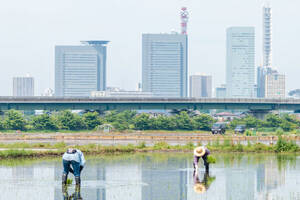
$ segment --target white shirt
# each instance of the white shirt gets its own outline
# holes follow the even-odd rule
[[[75,161],[81,164],[80,165],[80,166],[84,166],[86,161],[83,154],[80,150],[76,149],[76,153],[69,153],[65,152],[63,155],[63,160],[71,161]]]

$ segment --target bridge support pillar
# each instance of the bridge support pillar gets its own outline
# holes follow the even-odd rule
[[[250,110],[250,112],[248,112],[256,118],[261,119],[259,120],[264,120],[266,115],[270,113],[270,110]]]

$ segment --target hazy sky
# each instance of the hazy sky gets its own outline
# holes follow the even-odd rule
[[[121,87],[128,90],[133,90],[141,79],[141,33],[167,33],[173,30],[180,31],[180,19],[179,14],[181,6],[187,6],[190,13],[190,21],[188,25],[189,43],[189,75],[198,72],[213,75],[214,87],[225,82],[225,56],[226,28],[232,26],[254,26],[256,30],[256,65],[262,64],[262,0],[115,0],[10,0],[1,2],[0,9],[0,64],[1,68],[0,81],[0,95],[12,95],[12,76],[24,76],[28,73],[35,77],[36,87],[36,94],[39,95],[48,87],[54,88],[54,46],[58,44],[76,44],[83,40],[110,40],[111,42],[108,46],[108,57],[107,68],[108,86]],[[300,0],[271,0],[273,11],[273,65],[281,72],[285,73],[287,78],[287,90],[300,88],[300,61],[299,56],[300,38],[299,12]]]

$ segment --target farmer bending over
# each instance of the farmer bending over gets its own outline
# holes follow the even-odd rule
[[[203,161],[204,161],[205,171],[207,174],[209,171],[209,163],[207,161],[207,157],[210,153],[210,151],[206,148],[203,146],[199,146],[201,147],[196,147],[194,150],[194,163],[193,161],[194,173],[197,174],[198,174],[198,165],[200,157],[202,157]]]
[[[73,175],[74,173],[76,185],[80,185],[80,176],[81,172],[84,167],[85,163],[86,162],[83,154],[80,150],[73,148],[68,148],[68,149],[63,155],[63,169],[64,167],[62,178],[62,184],[66,184],[68,175],[70,171]],[[71,167],[72,164],[72,169]]]

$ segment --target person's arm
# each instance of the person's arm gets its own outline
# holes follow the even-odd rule
[[[83,169],[86,161],[82,152],[79,150],[80,164],[80,173]]]

